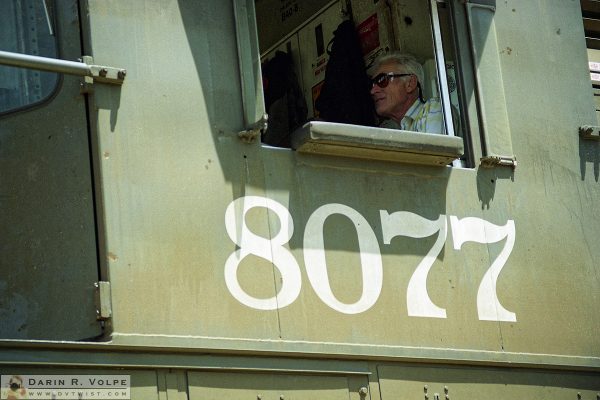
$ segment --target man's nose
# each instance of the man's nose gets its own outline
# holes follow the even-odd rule
[[[371,94],[375,94],[375,93],[380,90],[379,89],[378,85],[375,84],[371,86],[370,92]]]

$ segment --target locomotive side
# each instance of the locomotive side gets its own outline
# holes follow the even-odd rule
[[[438,165],[437,136],[424,135],[416,139],[421,153],[407,145],[409,134],[399,134],[382,145],[383,130],[318,121],[308,127],[307,147],[275,148],[260,142],[260,131],[265,128],[260,56],[298,37],[324,10],[348,10],[348,2],[289,2],[275,5],[286,21],[294,20],[294,4],[316,9],[302,22],[261,49],[261,1],[203,2],[179,1],[131,2],[89,1],[48,2],[48,22],[58,45],[56,57],[73,60],[87,54],[87,64],[100,67],[86,78],[63,75],[47,99],[8,109],[0,118],[3,206],[3,283],[2,375],[130,375],[131,398],[280,398],[390,398],[406,396],[481,397],[481,392],[508,399],[518,396],[568,398],[597,396],[600,369],[598,248],[594,244],[600,216],[594,205],[599,193],[597,125],[579,2],[455,1],[350,3],[357,24],[375,14],[380,20],[379,46],[417,52],[434,60],[433,88],[460,110],[461,130],[441,138],[457,151],[456,162]],[[452,100],[444,57],[452,59],[457,92]],[[309,104],[314,84],[304,85]]]

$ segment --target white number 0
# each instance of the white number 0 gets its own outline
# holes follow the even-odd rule
[[[304,242],[304,255],[306,271],[310,282],[321,300],[333,309],[346,314],[356,314],[367,310],[373,306],[379,297],[382,288],[383,276],[382,259],[378,243],[375,234],[365,218],[355,210],[342,204],[327,204],[317,209],[310,217],[305,227]],[[328,277],[324,247],[323,228],[325,219],[333,214],[340,214],[349,218],[353,223],[358,234],[362,274],[363,292],[361,297],[356,303],[346,304],[337,300],[332,292]]]

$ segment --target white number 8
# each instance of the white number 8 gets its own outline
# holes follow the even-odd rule
[[[262,310],[274,310],[285,307],[294,302],[301,292],[301,273],[298,263],[289,250],[282,246],[289,241],[292,236],[294,227],[292,217],[287,209],[278,202],[264,197],[254,196],[246,196],[234,200],[227,208],[225,215],[225,224],[229,238],[240,247],[230,255],[225,264],[225,282],[231,294],[239,301],[246,306]],[[242,289],[237,278],[237,271],[242,260],[250,254],[260,257],[270,262],[279,270],[283,283],[278,293],[273,298],[261,299],[250,296]],[[262,207],[271,210],[278,216],[280,223],[280,230],[273,238],[269,239],[257,235],[250,231],[246,225],[245,220],[246,212],[255,207]],[[241,213],[241,217],[236,218],[236,213]],[[237,224],[239,220],[241,227]]]

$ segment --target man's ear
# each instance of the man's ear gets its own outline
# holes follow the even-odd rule
[[[418,83],[416,75],[411,75],[409,79],[406,82],[406,91],[409,93],[411,93],[418,88]]]

